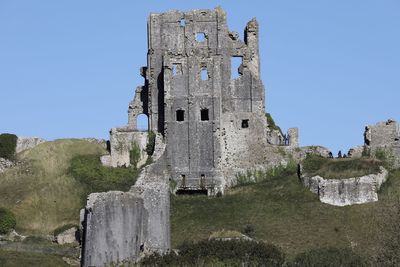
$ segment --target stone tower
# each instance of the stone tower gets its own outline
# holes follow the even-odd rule
[[[236,32],[230,32],[227,27],[225,12],[220,7],[213,10],[194,10],[187,12],[172,11],[159,14],[151,14],[148,20],[148,49],[147,66],[140,69],[145,81],[143,86],[137,87],[134,98],[128,106],[128,126],[112,129],[110,133],[110,155],[102,156],[102,164],[115,167],[131,165],[130,150],[139,148],[141,157],[138,165],[145,163],[148,156],[154,162],[145,166],[134,186],[127,192],[114,191],[90,194],[86,207],[81,214],[83,229],[82,266],[97,266],[126,259],[138,260],[143,254],[155,252],[162,253],[170,249],[170,225],[169,214],[171,185],[175,185],[172,191],[180,193],[201,193],[212,195],[234,184],[238,173],[254,169],[265,169],[282,163],[283,157],[275,145],[284,145],[281,132],[268,127],[264,104],[264,88],[260,79],[260,70],[258,40],[258,23],[254,18],[246,25],[243,42]],[[140,114],[147,114],[149,123],[149,131],[144,132],[137,129],[137,119]],[[297,129],[290,132],[292,143],[288,147],[297,146]],[[146,143],[156,142],[154,152],[146,153]],[[239,66],[233,68],[231,63],[235,58],[240,60]],[[155,140],[151,141],[151,133],[155,134]]]
[[[144,86],[138,87],[134,99],[130,104],[128,129],[135,132],[137,116],[143,113],[149,117],[149,130],[162,134],[166,147],[166,159],[172,178],[176,180],[180,188],[190,190],[213,190],[225,185],[224,172],[224,163],[232,149],[229,147],[245,138],[266,138],[264,134],[267,125],[264,112],[264,88],[260,79],[258,39],[258,22],[253,18],[245,28],[244,41],[240,41],[238,33],[228,31],[225,12],[219,7],[214,10],[195,10],[188,12],[173,11],[159,14],[151,14],[148,21],[148,65],[140,70],[145,80]],[[241,62],[239,68],[233,71],[238,72],[238,78],[231,77],[231,60],[237,57]],[[228,128],[238,133],[224,137],[224,133]],[[246,145],[249,140],[243,140]]]

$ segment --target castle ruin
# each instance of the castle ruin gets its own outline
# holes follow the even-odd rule
[[[228,30],[225,12],[219,7],[213,10],[194,10],[187,12],[174,11],[158,14],[150,14],[148,21],[148,41],[147,66],[141,68],[140,72],[144,79],[144,85],[136,88],[134,99],[129,103],[127,127],[113,128],[110,133],[110,155],[102,157],[102,164],[115,167],[136,164],[140,167],[151,158],[152,163],[143,169],[139,178],[129,192],[108,192],[91,194],[88,198],[87,207],[80,213],[84,231],[82,257],[82,266],[100,266],[105,263],[116,262],[126,259],[136,260],[145,254],[170,250],[169,211],[170,184],[175,185],[173,191],[178,193],[193,192],[213,195],[236,183],[236,174],[251,169],[263,169],[288,162],[278,149],[282,145],[286,150],[298,147],[298,128],[289,129],[287,137],[278,130],[269,127],[265,111],[265,90],[260,77],[259,36],[259,25],[255,18],[248,22],[244,31],[244,41],[240,40],[239,34]],[[137,129],[137,117],[141,114],[147,115],[149,128],[146,133]],[[140,159],[133,163],[130,151],[135,148],[140,150]],[[233,72],[237,72],[237,77],[231,76],[233,62],[236,58],[241,62]],[[150,137],[155,144],[154,151],[145,153]]]

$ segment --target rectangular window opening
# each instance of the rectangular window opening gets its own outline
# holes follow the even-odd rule
[[[206,40],[206,36],[204,32],[200,32],[196,33],[196,41],[199,42],[204,42]]]
[[[201,121],[208,121],[209,119],[209,110],[207,109],[201,109]]]
[[[172,75],[174,76],[181,75],[182,73],[182,65],[178,63],[174,63],[173,65],[172,63]]]
[[[205,68],[202,68],[201,73],[201,80],[208,80],[209,77],[208,74],[207,68],[203,67]]]
[[[249,120],[248,119],[244,119],[243,121],[242,119],[242,123],[241,127],[244,128],[248,128],[249,126]]]
[[[231,57],[231,79],[237,79],[241,74],[239,70],[239,69],[242,64],[243,57]]]
[[[180,18],[179,24],[180,22],[180,26],[185,27],[186,26],[186,22],[184,18],[182,18],[181,20]]]
[[[184,121],[184,110],[177,110],[176,113],[176,121]]]

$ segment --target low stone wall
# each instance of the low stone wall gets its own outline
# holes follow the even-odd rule
[[[383,183],[387,180],[388,171],[381,166],[379,174],[371,174],[360,177],[341,179],[326,179],[320,176],[307,177],[306,175],[302,176],[301,179],[304,185],[312,192],[318,194],[319,198],[321,202],[336,206],[343,206],[356,204],[360,204],[378,201],[378,196],[377,192]]]

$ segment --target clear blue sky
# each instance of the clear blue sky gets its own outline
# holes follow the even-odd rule
[[[24,136],[37,136],[49,139],[69,137],[87,137],[108,138],[108,130],[112,127],[125,125],[127,121],[127,106],[133,95],[135,87],[144,83],[138,69],[146,64],[146,53],[147,49],[146,26],[147,17],[150,12],[160,12],[173,9],[186,10],[194,8],[213,8],[220,5],[227,11],[229,28],[242,34],[246,22],[256,16],[260,25],[260,45],[262,78],[266,89],[266,108],[284,130],[293,126],[300,127],[300,141],[302,145],[321,144],[331,149],[336,153],[338,149],[346,150],[353,145],[362,144],[363,126],[391,118],[400,120],[400,0],[377,0],[328,1],[323,0],[261,1],[199,1],[177,0],[124,1],[76,0],[62,1],[44,0],[38,1],[0,0],[0,132],[9,132]]]

